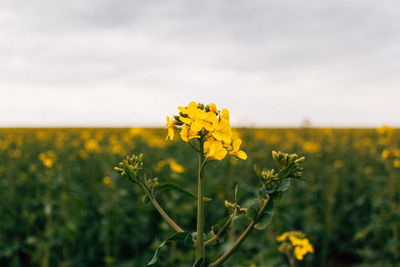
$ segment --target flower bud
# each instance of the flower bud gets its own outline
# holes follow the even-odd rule
[[[278,161],[279,159],[279,155],[276,151],[272,151],[272,156],[275,161]]]

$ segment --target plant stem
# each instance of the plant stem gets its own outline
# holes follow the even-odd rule
[[[156,209],[160,214],[173,229],[177,232],[184,232],[182,228],[177,225],[174,220],[171,219],[168,215],[162,208],[158,203],[151,195],[150,193],[142,183],[140,183],[140,185],[145,193]]]
[[[253,230],[255,225],[258,221],[262,215],[264,211],[267,206],[270,199],[269,195],[263,206],[261,207],[259,212],[255,219],[251,222],[245,230],[240,236],[237,240],[228,251],[227,251],[215,261],[208,266],[211,267],[217,266],[221,264],[230,257],[233,253],[247,237],[252,231]]]
[[[199,140],[200,148],[199,159],[198,182],[197,215],[197,229],[196,252],[196,260],[197,260],[202,257],[204,257],[204,243],[203,239],[204,217],[204,183],[203,170],[204,158],[203,143],[202,139]]]
[[[219,239],[220,235],[225,231],[226,227],[230,224],[232,219],[233,219],[233,215],[231,215],[231,216],[221,228],[217,233],[216,235],[215,233],[215,236],[205,242],[204,243],[205,247],[206,246],[210,244],[214,241],[218,239]]]

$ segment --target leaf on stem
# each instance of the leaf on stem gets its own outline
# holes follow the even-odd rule
[[[271,224],[273,215],[274,213],[274,203],[273,201],[269,201],[260,219],[258,220],[256,226],[255,224],[255,229],[259,230],[263,230],[265,229]]]
[[[180,233],[176,233],[171,236],[166,240],[164,241],[158,246],[152,259],[147,265],[148,266],[154,265],[158,260],[158,254],[161,248],[166,244],[174,241],[181,242],[185,242],[185,239],[186,241],[189,235],[191,238],[191,233],[189,232],[178,232]]]

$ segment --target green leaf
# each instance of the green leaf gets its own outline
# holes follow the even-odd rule
[[[290,185],[291,179],[292,178],[286,178],[285,180],[284,178],[278,187],[276,191],[279,192],[283,192],[287,191]]]
[[[262,217],[260,218],[255,226],[255,229],[259,230],[263,230],[265,229],[271,224],[273,215],[274,213],[274,203],[273,201],[269,201],[266,208],[263,213]]]
[[[252,221],[255,219],[259,211],[259,201],[258,199],[254,199],[251,203],[247,210],[246,214],[249,220]]]
[[[212,237],[215,235],[228,223],[228,225],[224,228],[219,236],[219,239],[223,239],[223,238],[230,228],[231,230],[232,216],[234,216],[235,215],[231,215],[226,217],[221,220],[216,224],[212,226],[211,225],[211,230],[209,234],[208,233],[208,237]],[[211,238],[206,238],[209,239]]]
[[[173,190],[177,190],[183,193],[196,199],[197,199],[197,195],[180,187],[180,186],[174,183],[170,182],[164,182],[166,183],[161,183],[154,186],[153,189],[153,194],[156,195],[156,194],[164,191]],[[213,200],[212,199],[207,197],[204,197],[203,200],[208,202],[209,201]]]
[[[203,267],[205,266],[205,262],[203,257],[201,257],[191,266],[194,267]]]
[[[190,236],[191,238],[191,233],[189,232],[178,232],[180,233],[176,233],[171,236],[166,240],[164,241],[158,246],[152,259],[147,265],[148,266],[154,265],[158,260],[158,254],[160,250],[165,244],[175,241],[180,242],[184,242],[187,237]]]
[[[194,247],[194,243],[195,233],[191,233],[191,234],[186,236],[183,242],[187,247]]]

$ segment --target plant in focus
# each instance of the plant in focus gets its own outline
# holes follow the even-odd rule
[[[204,189],[206,180],[205,169],[208,163],[215,161],[220,161],[229,156],[242,160],[247,160],[247,155],[241,148],[241,139],[233,139],[229,118],[229,113],[227,109],[218,110],[215,104],[205,105],[192,102],[186,107],[178,107],[180,114],[167,118],[167,139],[174,140],[175,131],[179,129],[181,139],[190,145],[198,155],[197,194],[182,188],[178,185],[169,181],[161,182],[156,178],[148,179],[142,171],[143,165],[143,155],[134,155],[123,160],[115,170],[140,187],[145,195],[145,199],[151,202],[160,214],[173,229],[177,232],[160,244],[148,265],[157,264],[159,251],[165,244],[175,241],[196,249],[196,257],[193,266],[219,266],[231,256],[254,229],[263,230],[270,224],[274,213],[274,203],[278,202],[284,192],[288,190],[292,179],[297,179],[301,177],[303,168],[299,165],[306,159],[297,155],[272,151],[272,157],[279,165],[279,169],[261,169],[257,166],[253,166],[259,178],[258,198],[254,199],[247,208],[242,208],[237,202],[238,186],[235,187],[234,198],[233,202],[225,201],[225,205],[230,215],[217,222],[207,233],[204,228],[204,202],[211,200],[205,197]],[[164,210],[159,204],[156,199],[157,194],[166,190],[176,190],[194,197],[197,201],[197,227],[195,231],[185,230],[176,223]],[[229,249],[215,259],[206,258],[205,247],[221,243],[223,235],[229,230],[231,224],[240,216],[245,216],[249,221],[248,225]]]

